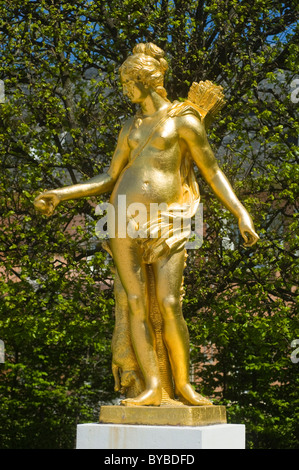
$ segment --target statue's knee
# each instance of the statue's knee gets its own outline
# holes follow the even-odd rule
[[[160,306],[163,311],[165,317],[170,319],[177,316],[179,314],[180,316],[181,312],[180,297],[175,295],[167,295],[162,298],[160,302]]]
[[[139,316],[143,317],[145,314],[145,310],[144,299],[141,295],[135,294],[128,294],[128,302],[130,309],[131,314],[134,316]]]

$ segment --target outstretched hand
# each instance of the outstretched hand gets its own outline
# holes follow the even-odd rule
[[[37,210],[43,214],[47,216],[51,216],[53,213],[57,205],[59,204],[60,200],[56,193],[50,191],[46,191],[38,196],[36,198],[34,201],[34,205],[36,209]]]
[[[255,231],[253,223],[251,218],[248,213],[240,217],[239,222],[239,228],[242,236],[245,242],[244,245],[245,247],[249,247],[253,245],[258,241],[259,237]]]

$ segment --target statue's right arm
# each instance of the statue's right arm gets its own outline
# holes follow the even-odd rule
[[[124,125],[120,133],[115,151],[112,158],[110,166],[107,172],[96,176],[83,183],[81,183],[44,192],[37,197],[34,202],[35,208],[45,215],[50,216],[54,212],[55,208],[60,202],[78,198],[95,196],[112,190],[121,172],[128,162],[130,151],[128,144],[128,134],[131,127],[132,120],[130,118]]]

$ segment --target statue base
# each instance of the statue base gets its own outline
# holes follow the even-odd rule
[[[142,462],[153,463],[153,449],[163,449],[163,453],[159,454],[163,459],[163,454],[167,454],[165,463],[170,463],[171,454],[175,453],[176,460],[171,463],[179,463],[178,459],[181,453],[189,455],[191,460],[187,463],[193,463],[192,457],[198,449],[245,449],[245,424],[217,424],[205,426],[166,426],[93,423],[77,424],[77,436],[76,449],[100,449],[105,451],[105,455],[112,464],[111,460],[115,459],[115,463],[120,463],[121,461],[117,450],[125,450],[129,449],[131,458],[136,455],[135,460],[137,459],[139,449],[150,449],[150,453],[149,457],[144,451],[138,461]],[[124,462],[128,463],[129,456]],[[156,464],[161,462],[156,459]],[[165,449],[171,450],[165,453]]]
[[[174,426],[202,426],[216,424],[223,424],[227,423],[226,412],[226,407],[214,405],[212,406],[187,406],[183,405],[179,406],[168,405],[154,406],[118,406],[101,406],[99,422],[112,424],[153,425],[157,426],[161,425]]]

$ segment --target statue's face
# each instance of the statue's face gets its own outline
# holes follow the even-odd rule
[[[142,83],[142,82],[135,80],[128,76],[122,73],[121,78],[121,82],[123,87],[123,91],[124,95],[127,95],[130,100],[134,103],[142,103],[149,94],[149,88]]]

